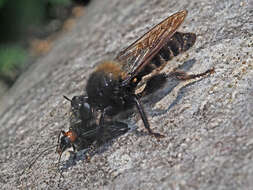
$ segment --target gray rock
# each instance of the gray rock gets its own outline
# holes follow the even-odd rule
[[[59,38],[55,43],[53,50],[47,55],[41,58],[22,76],[11,90],[9,94],[2,99],[0,125],[0,161],[1,165],[0,180],[2,189],[161,189],[250,189],[253,185],[253,43],[253,3],[249,1],[228,0],[213,1],[203,0],[185,1],[181,0],[123,1],[118,0],[104,1],[94,0],[87,8],[73,30]],[[175,59],[164,69],[168,71],[181,65],[188,73],[198,73],[215,66],[216,73],[211,76],[197,81],[183,82],[176,84],[172,80],[166,88],[145,100],[145,106],[153,129],[167,135],[159,141],[138,131],[144,130],[142,122],[133,116],[129,117],[129,124],[138,128],[108,144],[88,162],[83,159],[72,165],[63,173],[65,178],[61,178],[56,165],[58,157],[53,148],[45,152],[29,170],[25,170],[36,156],[44,150],[56,144],[58,132],[62,129],[68,129],[68,115],[69,103],[63,99],[62,95],[72,96],[83,93],[87,78],[94,68],[101,60],[109,58],[128,45],[155,24],[173,13],[186,8],[190,12],[179,31],[198,33],[197,42],[191,50]]]

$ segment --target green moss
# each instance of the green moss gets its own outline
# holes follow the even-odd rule
[[[0,77],[9,79],[10,80],[14,80],[18,74],[18,73],[21,69],[26,63],[28,58],[28,54],[27,53],[23,48],[16,46],[12,47],[1,47],[0,50]]]
[[[71,3],[70,0],[49,0],[47,1],[53,4],[56,4],[67,5]]]

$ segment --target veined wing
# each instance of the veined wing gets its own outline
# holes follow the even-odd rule
[[[187,14],[187,10],[183,10],[172,15],[167,18],[155,26],[141,37],[124,50],[120,52],[116,58],[116,60],[122,63],[122,68],[125,72],[129,74],[125,80],[123,81],[123,85],[126,84],[140,72],[144,66],[150,62],[150,61],[159,51],[166,43],[176,31],[181,24],[184,20]]]

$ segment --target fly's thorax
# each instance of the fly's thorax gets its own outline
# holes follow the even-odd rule
[[[119,80],[119,79],[123,80],[127,77],[127,73],[125,73],[122,69],[121,63],[120,62],[112,61],[105,61],[98,66],[97,67],[95,71],[96,72],[103,72],[108,75],[111,75],[115,80]]]
[[[82,122],[79,110],[74,110],[76,111],[70,110],[69,114],[69,118],[70,126],[74,126],[81,125]]]
[[[127,101],[126,100],[131,92],[128,87],[122,87],[122,82],[126,76],[125,72],[122,71],[120,63],[112,61],[107,61],[100,64],[97,68],[90,76],[87,83],[86,90],[88,97],[88,102],[94,109],[98,109],[102,110],[106,108],[111,107],[112,116],[116,112],[120,111],[124,108]]]

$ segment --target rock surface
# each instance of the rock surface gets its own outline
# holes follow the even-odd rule
[[[39,60],[22,76],[4,99],[0,109],[0,169],[1,189],[146,189],[250,189],[253,185],[253,39],[253,1],[223,0],[218,1],[198,0],[189,1],[179,0],[156,0],[148,1],[114,0],[106,1],[94,0],[87,8],[73,30],[59,39],[50,53]],[[63,174],[64,178],[60,176],[55,165],[58,157],[53,148],[46,152],[40,157],[30,170],[22,173],[35,157],[45,149],[56,144],[59,131],[68,128],[68,114],[69,104],[63,99],[62,95],[72,96],[83,93],[87,78],[99,61],[107,59],[129,44],[155,24],[173,13],[183,9],[188,9],[188,16],[179,31],[198,33],[197,42],[191,50],[175,59],[164,69],[168,72],[173,68],[180,67],[191,73],[198,73],[215,66],[216,73],[199,81],[177,83],[170,81],[167,87],[145,100],[145,107],[153,129],[167,135],[159,141],[138,131],[144,130],[142,123],[136,115],[129,117],[129,125],[133,125],[136,129],[122,136],[106,146],[88,162],[82,159],[68,168]]]

